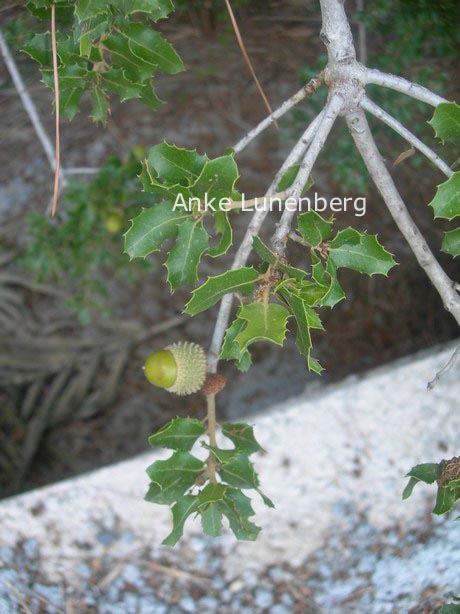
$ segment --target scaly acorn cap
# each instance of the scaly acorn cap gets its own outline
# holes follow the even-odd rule
[[[187,395],[198,391],[202,386],[205,380],[207,368],[205,353],[202,347],[197,344],[188,342],[180,342],[169,345],[164,349],[150,355],[145,362],[145,375],[152,384],[179,395]]]

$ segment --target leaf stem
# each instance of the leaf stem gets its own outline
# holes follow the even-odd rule
[[[217,447],[216,438],[217,423],[216,420],[216,413],[215,394],[206,395],[207,405],[207,418],[209,442],[211,447]],[[216,470],[216,459],[213,453],[210,452],[206,462],[207,464],[208,473],[210,482],[217,483]]]

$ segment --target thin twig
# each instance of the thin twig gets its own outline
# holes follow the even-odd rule
[[[55,162],[54,189],[51,210],[51,216],[54,217],[56,213],[57,203],[59,192],[60,166],[60,109],[59,86],[58,66],[57,59],[56,28],[55,9],[55,4],[54,1],[51,5],[51,34],[52,50],[53,72],[54,84],[55,106]]]
[[[366,69],[366,82],[370,84],[375,84],[395,90],[435,107],[442,102],[447,102],[446,99],[434,93],[428,89],[422,86],[405,79],[401,77],[379,71],[375,69]]]
[[[225,0],[226,5],[230,18],[237,40],[239,46],[245,61],[250,71],[254,81],[263,101],[266,108],[270,114],[273,112],[270,104],[256,74],[246,49],[238,24],[229,0]],[[277,122],[275,120],[274,124],[278,128]]]
[[[460,357],[460,346],[457,346],[454,352],[446,364],[439,371],[434,378],[434,379],[427,384],[427,389],[432,390],[436,386],[437,382],[441,379],[444,374],[452,368]]]
[[[289,195],[294,198],[299,198],[310,175],[313,167],[319,154],[323,148],[336,119],[342,108],[344,103],[343,98],[339,95],[333,94],[326,105],[324,115],[310,146],[307,151],[299,170],[295,181],[289,190]],[[296,209],[290,208],[284,211],[279,224],[272,238],[272,245],[275,253],[280,254],[284,252],[286,240],[289,233],[292,220],[296,214]]]
[[[372,179],[383,198],[396,224],[408,243],[419,264],[426,273],[437,290],[447,311],[451,313],[460,326],[460,298],[454,288],[453,282],[447,275],[437,261],[430,249],[424,237],[412,219],[387,169],[373,138],[363,109],[349,114],[346,116],[348,126],[357,147]]]
[[[217,446],[216,439],[216,431],[217,427],[216,420],[216,413],[215,394],[206,395],[207,407],[207,431],[209,438],[209,445],[214,448]],[[208,475],[210,482],[217,483],[216,470],[216,459],[211,450],[206,463]]]
[[[208,370],[212,373],[217,370],[218,360],[223,339],[229,322],[233,298],[233,294],[226,294],[221,301],[218,315],[216,321],[208,355]],[[294,147],[276,175],[272,183],[267,192],[266,196],[271,196],[277,189],[280,181],[285,172],[302,157],[324,116],[323,110],[310,124]],[[264,210],[255,212],[250,223],[247,228],[245,235],[236,254],[232,266],[232,270],[245,265],[252,249],[253,236],[257,235],[269,211]]]
[[[321,73],[313,78],[303,87],[290,98],[283,103],[280,107],[262,121],[237,143],[233,148],[237,154],[240,152],[255,138],[273,123],[301,101],[307,97],[310,97],[324,82],[323,74]]]
[[[369,112],[391,128],[408,142],[422,153],[445,175],[449,178],[453,173],[452,169],[432,150],[419,139],[409,130],[406,128],[397,120],[364,95],[361,101],[362,108]]]

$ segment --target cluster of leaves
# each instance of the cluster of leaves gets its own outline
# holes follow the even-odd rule
[[[107,271],[112,277],[122,272],[124,280],[135,281],[144,268],[141,264],[136,268],[128,266],[128,259],[120,253],[119,247],[121,232],[127,225],[128,219],[138,212],[140,205],[153,201],[151,197],[139,192],[137,176],[140,170],[139,151],[134,150],[125,162],[115,157],[109,159],[90,181],[70,180],[68,187],[62,198],[63,202],[55,219],[46,214],[32,214],[28,216],[27,237],[21,262],[36,274],[38,281],[51,281],[63,287],[70,295],[69,303],[78,313],[82,321],[88,321],[95,309],[108,311],[104,298],[108,295],[107,282]]]
[[[230,448],[213,447],[202,440],[201,445],[209,454],[207,459],[203,460],[191,453],[192,448],[206,433],[206,428],[203,423],[195,419],[183,418],[175,418],[149,438],[149,442],[153,447],[170,449],[174,452],[167,460],[157,460],[147,468],[147,473],[151,481],[145,499],[150,502],[172,506],[173,527],[171,532],[162,543],[173,547],[182,536],[186,520],[193,514],[200,517],[204,533],[214,537],[221,535],[223,517],[227,518],[230,528],[239,540],[255,540],[260,530],[250,519],[254,514],[250,498],[242,491],[255,490],[267,506],[273,507],[273,503],[260,490],[258,476],[249,457],[262,449],[254,437],[253,428],[245,423],[222,424],[222,434],[234,446]],[[219,479],[210,472],[210,463],[212,463]]]
[[[437,186],[437,192],[430,204],[433,209],[435,219],[444,219],[450,221],[456,218],[460,217],[460,170],[453,173],[448,180]],[[460,144],[460,106],[455,103],[442,103],[436,107],[433,117],[429,123],[433,128],[437,137],[444,143],[449,141],[457,145]],[[441,250],[447,253],[454,257],[460,255],[460,227],[445,233]]]
[[[171,0],[30,0],[27,5],[31,13],[49,27],[52,2],[56,4],[58,70],[61,114],[71,119],[77,113],[83,93],[88,90],[91,96],[93,120],[105,123],[110,109],[110,95],[115,94],[123,101],[139,97],[149,108],[156,109],[161,102],[153,88],[152,77],[155,72],[175,74],[183,70],[183,63],[172,46],[150,24],[168,16],[174,8]],[[24,51],[40,64],[43,81],[49,87],[54,88],[53,78],[50,31],[32,34],[24,46]]]
[[[259,266],[245,266],[210,277],[194,291],[184,311],[193,316],[212,307],[227,293],[237,293],[242,300],[234,321],[227,331],[220,358],[235,361],[241,370],[247,370],[252,362],[248,347],[258,341],[268,341],[282,346],[286,335],[288,319],[292,316],[297,323],[297,347],[306,358],[309,369],[319,373],[322,367],[311,355],[311,330],[323,328],[315,308],[333,306],[346,296],[337,278],[338,269],[344,267],[369,275],[386,274],[395,264],[393,256],[382,247],[375,236],[349,228],[339,232],[331,239],[333,219],[325,220],[313,210],[299,215],[297,230],[311,261],[311,272],[291,266],[265,245],[259,237],[254,238],[253,248],[260,260]],[[167,239],[175,241],[165,263],[168,273],[168,280],[172,290],[182,285],[192,285],[198,280],[198,265],[203,255],[218,256],[226,253],[232,243],[232,231],[228,212],[220,208],[225,199],[239,200],[235,187],[238,171],[232,152],[212,160],[205,155],[163,143],[153,148],[144,162],[141,177],[145,190],[158,196],[159,202],[136,217],[125,237],[125,250],[131,258],[143,258],[160,249]],[[280,187],[286,189],[295,179],[299,167],[292,167],[281,180]],[[209,247],[210,236],[204,225],[211,218],[214,232],[221,237],[214,248]],[[206,198],[208,210],[201,206]]]
[[[415,486],[421,482],[428,484],[437,483],[437,494],[436,501],[433,513],[439,515],[445,514],[449,512],[453,509],[455,504],[460,498],[460,456],[447,461],[442,461],[439,463],[426,463],[415,466],[411,470],[407,475],[409,481],[403,492],[403,500],[410,497]],[[459,516],[456,520],[460,520]]]

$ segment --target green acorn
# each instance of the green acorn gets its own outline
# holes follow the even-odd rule
[[[179,342],[169,345],[164,349],[153,353],[145,361],[144,370],[145,376],[151,384],[182,396],[194,393],[201,389],[205,381],[207,368],[205,353],[202,347],[195,343]]]

